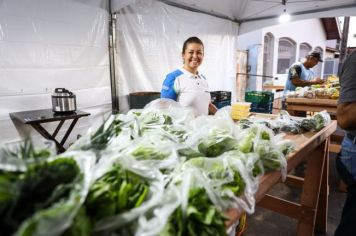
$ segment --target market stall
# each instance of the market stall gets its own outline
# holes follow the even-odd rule
[[[296,151],[290,154],[287,158],[287,168],[289,172],[305,159],[307,161],[306,172],[304,179],[296,176],[288,175],[286,180],[286,184],[302,188],[301,198],[299,203],[292,202],[269,195],[268,192],[275,184],[281,181],[281,172],[276,172],[268,173],[260,178],[259,189],[255,195],[256,201],[258,205],[294,219],[298,220],[298,224],[297,235],[313,235],[314,230],[326,233],[327,229],[328,190],[328,172],[329,160],[328,156],[330,135],[336,130],[336,121],[332,121],[328,126],[316,133],[310,132],[300,135],[287,135],[286,137],[294,142],[297,146]],[[228,212],[230,219],[229,225],[239,218],[239,213],[234,210]]]
[[[78,229],[85,235],[106,235],[113,233],[132,235],[195,235],[198,231],[210,235],[226,235],[238,218],[237,212],[254,213],[256,203],[300,220],[299,233],[311,233],[317,220],[317,229],[326,232],[327,189],[327,164],[328,138],[336,127],[335,121],[330,124],[330,116],[325,112],[303,120],[284,112],[274,117],[266,114],[254,115],[242,118],[236,123],[231,119],[232,111],[228,107],[220,110],[215,116],[194,116],[192,109],[180,107],[177,103],[163,99],[154,101],[142,110],[132,110],[127,114],[113,115],[97,129],[91,130],[77,141],[65,152],[59,155],[47,147],[39,149],[27,142],[0,148],[1,172],[2,181],[17,194],[11,194],[1,202],[0,214],[3,218],[0,234],[39,235],[43,232],[53,235],[78,235]],[[265,194],[284,176],[291,185],[304,186],[300,204],[290,203]],[[286,175],[289,171],[309,156],[306,180]],[[232,220],[226,225],[226,211]],[[51,188],[42,188],[48,182]]]

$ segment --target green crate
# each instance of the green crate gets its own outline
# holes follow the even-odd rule
[[[274,98],[274,94],[273,92],[265,91],[247,91],[249,92],[245,92],[245,100],[246,102],[250,102],[254,104],[262,104],[266,105],[272,103],[273,103]]]

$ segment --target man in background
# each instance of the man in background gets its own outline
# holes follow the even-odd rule
[[[302,87],[309,86],[317,84],[322,84],[324,81],[319,78],[314,78],[314,72],[310,69],[312,68],[318,64],[320,62],[324,62],[322,61],[320,52],[316,51],[311,51],[306,57],[303,62],[297,62],[292,65],[291,66],[288,71],[288,76],[284,90],[284,94],[285,93],[289,91],[295,91],[296,87]]]
[[[319,78],[314,78],[314,72],[310,69],[316,66],[319,62],[323,62],[320,52],[316,51],[311,51],[304,59],[302,62],[297,62],[290,66],[286,83],[282,100],[282,109],[287,110],[286,103],[286,94],[290,91],[295,91],[297,87],[302,87],[309,86],[317,84],[321,84],[325,82]],[[295,111],[293,115],[297,116],[306,117],[306,111]]]

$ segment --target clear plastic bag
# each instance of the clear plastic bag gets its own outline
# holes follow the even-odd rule
[[[120,154],[113,152],[105,152],[104,154],[97,164],[94,173],[93,184],[110,171],[118,164],[124,172],[122,173],[133,173],[148,184],[148,192],[145,198],[141,204],[128,210],[110,216],[97,219],[94,230],[95,234],[108,234],[112,232],[123,232],[127,231],[129,235],[136,231],[135,227],[138,227],[137,222],[140,217],[144,217],[149,210],[160,203],[163,197],[166,182],[164,177],[158,169],[152,166],[147,165],[143,162],[136,159],[129,155]],[[132,228],[134,224],[135,228]]]
[[[188,185],[192,187],[203,187],[206,191],[211,201],[221,209],[226,210],[230,208],[238,208],[248,212],[252,213],[254,209],[254,199],[253,194],[256,189],[256,182],[257,180],[250,175],[250,169],[238,158],[233,157],[228,152],[217,158],[204,158],[204,157],[192,159],[186,162],[182,167],[182,184],[185,191],[183,195],[183,201],[189,187],[184,185]],[[183,211],[184,212],[186,204],[182,203]]]
[[[35,162],[39,160],[44,160],[48,158],[56,155],[56,147],[53,141],[47,140],[43,140],[43,142],[34,146],[32,140],[27,139],[22,141],[11,143],[4,144],[0,146],[0,169],[10,171],[18,171],[22,172],[26,170],[26,164],[29,163]]]
[[[318,131],[319,131],[329,124],[330,124],[331,120],[330,114],[325,111],[325,110],[315,114],[312,118],[313,119],[316,121],[316,126],[315,130]]]
[[[74,159],[80,170],[80,177],[78,177],[69,185],[70,189],[67,197],[62,197],[49,206],[38,210],[30,217],[21,223],[15,235],[36,235],[40,236],[49,235],[61,235],[71,224],[75,216],[86,198],[91,182],[92,173],[95,161],[95,157],[93,153],[89,152],[69,152],[58,156],[50,158],[44,161],[49,165],[57,161],[67,159],[69,160]],[[47,199],[47,201],[57,195],[62,191],[61,189],[65,185],[58,185]],[[46,202],[42,203],[46,205]]]

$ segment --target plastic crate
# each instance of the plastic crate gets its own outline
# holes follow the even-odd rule
[[[129,103],[130,109],[139,109],[144,108],[145,105],[156,99],[160,98],[160,92],[136,92],[134,93],[130,93],[129,96]]]
[[[231,92],[229,91],[214,91],[210,92],[211,97],[211,101],[214,102],[219,102],[228,100],[231,101]]]
[[[245,101],[247,102],[251,102],[251,112],[266,113],[272,113],[273,108],[274,94],[274,93],[267,91],[249,91],[245,93]]]
[[[246,102],[250,102],[253,104],[267,105],[271,103],[273,103],[274,98],[274,94],[273,92],[263,91],[248,91],[250,92],[245,92],[245,100]]]
[[[271,114],[273,109],[273,102],[266,104],[253,103],[252,102],[250,111],[253,112],[262,113],[266,113]]]
[[[223,107],[231,105],[231,101],[229,100],[224,100],[226,101],[214,102],[212,103],[219,109]]]

